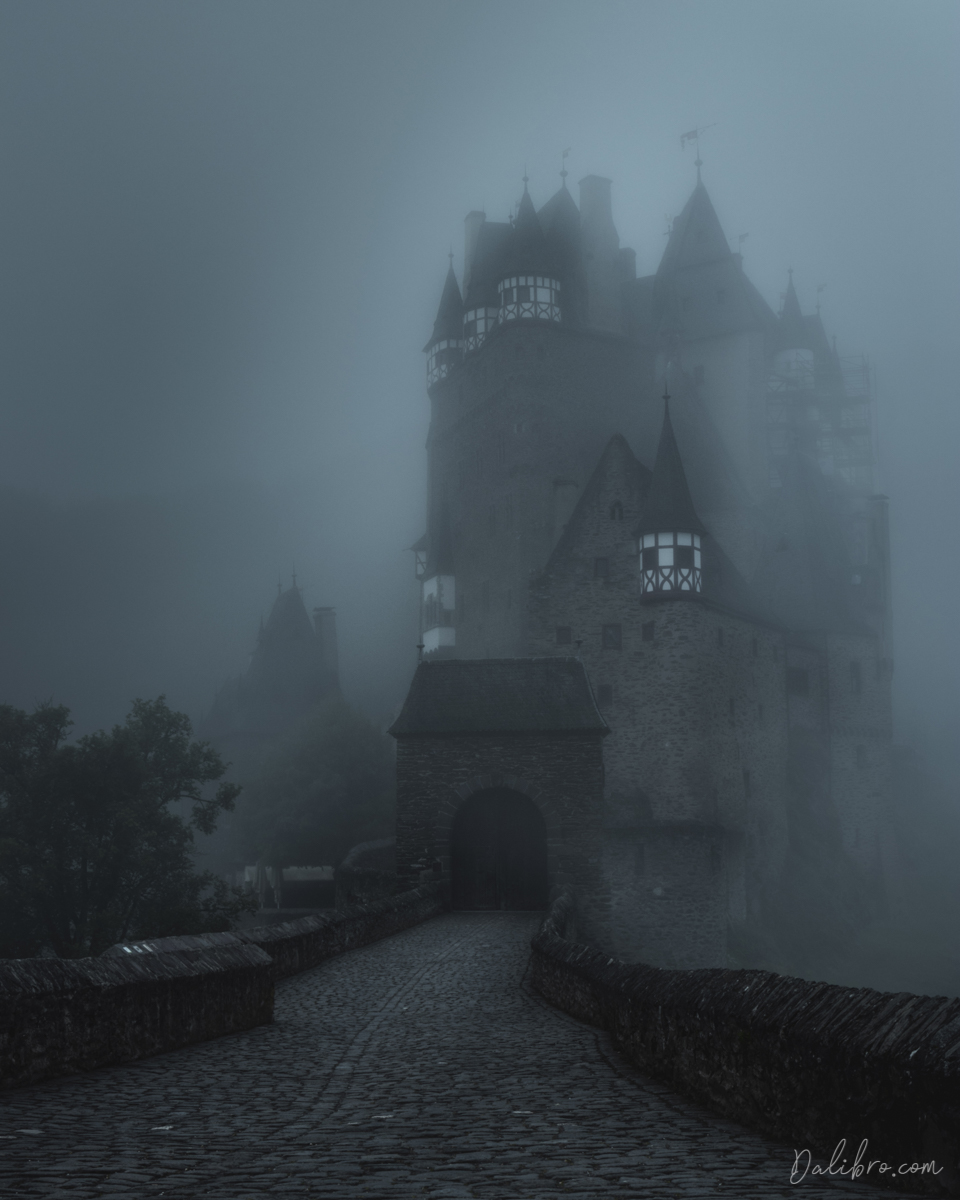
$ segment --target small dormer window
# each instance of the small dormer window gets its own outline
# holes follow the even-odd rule
[[[458,339],[442,339],[430,346],[428,351],[427,366],[427,383],[428,387],[445,378],[460,361],[462,356],[462,341]]]
[[[702,589],[701,540],[698,534],[665,532],[654,534],[643,534],[640,539],[641,571],[641,593],[681,591],[700,593]]]
[[[519,319],[534,319],[560,322],[560,283],[553,278],[541,276],[517,276],[504,278],[499,285],[500,302],[499,319],[501,323]]]

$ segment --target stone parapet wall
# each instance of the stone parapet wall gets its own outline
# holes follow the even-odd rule
[[[252,945],[226,945],[117,958],[7,960],[0,962],[0,1088],[32,1083],[47,1078],[130,1061],[254,1027],[273,1019],[273,964],[268,954]]]
[[[718,1113],[828,1160],[843,1137],[849,1163],[863,1138],[869,1142],[866,1160],[881,1160],[893,1167],[935,1161],[940,1174],[882,1175],[875,1166],[868,1181],[930,1195],[960,1195],[960,1000],[846,988],[759,971],[718,969],[676,971],[625,963],[567,939],[575,909],[569,893],[558,899],[532,944],[531,982],[540,995],[575,1017],[610,1031],[621,1052],[637,1067]]]
[[[313,916],[275,926],[258,926],[233,933],[215,933],[114,946],[98,958],[0,960],[0,1087],[12,1087],[75,1072],[132,1061],[271,1022],[275,981],[310,968],[343,951],[368,944],[448,910],[448,887],[440,882],[339,913]]]

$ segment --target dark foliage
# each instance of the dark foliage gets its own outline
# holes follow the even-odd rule
[[[210,788],[224,774],[224,763],[208,744],[190,742],[191,729],[188,717],[170,710],[163,699],[135,702],[125,724],[69,743],[65,740],[71,723],[68,709],[44,704],[32,713],[0,705],[0,956],[30,956],[45,948],[63,957],[95,955],[118,940],[228,928],[231,920],[252,905],[250,900],[211,875],[194,871],[193,832],[212,833],[221,811],[232,809],[239,789],[230,783]],[[173,810],[187,809],[186,819]]]

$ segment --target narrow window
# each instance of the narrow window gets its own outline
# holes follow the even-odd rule
[[[622,642],[621,624],[604,624],[602,628],[602,647],[605,649],[620,650]]]
[[[654,640],[655,628],[655,622],[649,621],[650,622],[643,623],[641,628],[642,632],[642,641],[647,642],[651,642]]]
[[[807,670],[800,668],[788,668],[787,673],[787,689],[790,694],[805,696],[809,694],[809,674]]]
[[[751,799],[751,782],[750,771],[747,769],[743,769],[743,776],[744,794],[747,799]]]
[[[719,647],[724,647],[724,632],[722,628],[717,628],[717,643]]]
[[[611,706],[613,699],[613,690],[611,685],[607,684],[600,684],[597,688],[597,701],[598,707],[602,709]]]
[[[610,519],[613,520],[619,521],[623,519],[623,507],[620,501],[615,501],[610,508]]]
[[[861,673],[861,669],[859,661],[855,660],[850,662],[850,671],[851,689],[854,695],[860,695],[862,686]]]
[[[561,645],[568,645],[572,643],[572,628],[568,626],[558,626],[556,629],[556,644]]]
[[[594,579],[601,579],[609,577],[609,559],[606,557],[598,557],[594,559]]]

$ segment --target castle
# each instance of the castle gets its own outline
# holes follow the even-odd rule
[[[895,891],[896,864],[889,811],[892,665],[887,504],[875,491],[870,399],[866,366],[841,360],[816,314],[803,314],[791,276],[778,314],[752,285],[722,229],[699,174],[654,275],[637,278],[634,251],[620,246],[612,215],[610,180],[590,175],[579,183],[579,207],[564,184],[538,211],[526,187],[510,222],[467,214],[462,289],[450,264],[426,356],[431,419],[428,441],[427,532],[416,546],[424,666],[456,660],[579,659],[608,732],[603,746],[602,832],[595,936],[613,952],[662,966],[725,966],[731,932],[760,931],[775,940],[805,902],[801,843],[828,848],[840,875],[853,871],[879,911]],[[435,856],[434,872],[450,869],[447,849],[422,821],[406,841]],[[404,802],[401,788],[397,848],[404,871]]]

